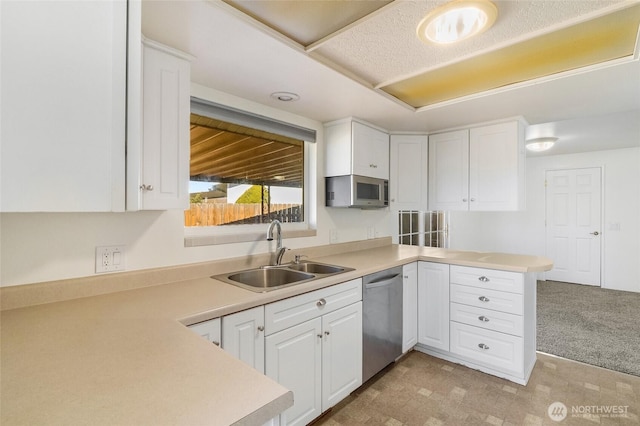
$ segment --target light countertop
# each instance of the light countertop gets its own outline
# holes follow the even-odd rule
[[[320,262],[352,267],[354,271],[266,293],[256,293],[206,277],[96,296],[3,311],[1,321],[1,425],[34,424],[150,425],[173,424],[198,425],[261,424],[293,405],[292,393],[205,340],[185,326],[321,288],[394,266],[420,260],[521,272],[539,272],[551,269],[551,260],[542,257],[489,253],[466,252],[432,248],[389,245],[377,248],[314,258]]]

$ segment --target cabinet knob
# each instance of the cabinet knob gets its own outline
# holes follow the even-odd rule
[[[471,203],[472,202],[475,202],[477,200],[474,198],[470,198]]]
[[[257,329],[259,332],[263,332],[265,329],[265,327],[261,325],[257,327]]]
[[[149,185],[141,184],[140,187],[141,190],[146,191],[153,191],[153,189],[154,189],[152,185]]]
[[[410,277],[407,275],[403,275],[403,278],[407,279]]]
[[[483,343],[478,344],[478,346],[480,349],[486,350],[490,349],[489,346]]]
[[[467,202],[468,201],[467,198],[463,198],[462,200],[463,202]]]
[[[490,299],[484,296],[480,296],[478,299],[483,302],[489,302],[490,300]]]
[[[488,318],[485,316],[479,316],[478,319],[483,322],[489,322],[489,318]]]
[[[213,344],[217,346],[220,346],[220,342],[216,341],[212,341]]]
[[[485,276],[482,276],[478,278],[479,281],[484,282],[488,282],[491,280]]]
[[[329,331],[325,331],[324,333],[327,337],[328,335],[329,337],[330,333]]]
[[[327,301],[323,298],[317,301],[317,305],[318,307],[322,307],[326,305]]]
[[[599,232],[597,231],[593,231],[595,232],[591,232],[590,234],[596,236],[600,235],[599,234]]]
[[[377,168],[377,165],[375,164],[370,164],[369,167],[372,168]]]
[[[317,334],[318,339],[319,338],[322,338],[323,337],[322,334]]]

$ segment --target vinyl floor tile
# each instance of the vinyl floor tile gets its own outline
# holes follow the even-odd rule
[[[452,426],[495,425],[504,426],[587,425],[625,425],[640,426],[640,378],[540,353],[529,383],[524,386],[414,351],[380,373],[318,420],[313,426],[383,425],[388,426]],[[551,419],[551,404],[562,408],[561,413]]]

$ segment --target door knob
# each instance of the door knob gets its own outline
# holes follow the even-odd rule
[[[595,232],[591,232],[590,234],[596,236],[600,235],[599,234],[599,232],[597,231],[593,231]]]

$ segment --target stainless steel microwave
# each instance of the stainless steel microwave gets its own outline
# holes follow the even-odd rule
[[[388,180],[354,175],[344,175],[346,176],[326,177],[326,206],[333,207],[342,207],[368,209],[388,207]]]

